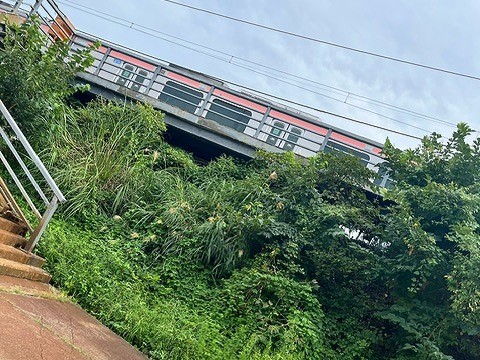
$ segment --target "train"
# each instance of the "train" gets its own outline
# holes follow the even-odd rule
[[[91,52],[95,62],[84,71],[97,81],[106,83],[118,93],[126,94],[135,99],[153,100],[171,107],[177,112],[193,115],[194,122],[200,127],[207,123],[216,125],[208,127],[209,131],[216,131],[226,134],[233,132],[243,134],[242,139],[274,151],[290,151],[302,157],[310,157],[322,151],[340,154],[347,154],[357,157],[363,165],[377,173],[373,183],[381,187],[390,187],[392,183],[388,175],[386,163],[382,155],[382,144],[326,123],[317,117],[278,103],[257,94],[236,89],[226,81],[153,57],[75,29],[68,19],[61,13],[49,23],[44,21],[43,27],[47,26],[46,32],[52,39],[68,40],[72,52],[89,48],[94,43],[101,44]],[[56,6],[53,0],[46,0],[50,6]]]

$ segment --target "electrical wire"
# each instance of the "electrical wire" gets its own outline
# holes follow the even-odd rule
[[[210,47],[175,36],[144,25],[138,24],[129,20],[103,12],[93,8],[70,1],[70,3],[59,1],[58,2],[76,9],[101,18],[110,21],[109,19],[76,7],[75,6],[81,7],[114,19],[119,21],[111,21],[114,23],[124,26],[128,24],[128,27],[140,32],[157,38],[209,56],[211,56],[219,60],[224,61],[223,59],[192,48],[172,41],[163,37],[158,37],[144,31],[138,30],[138,28],[169,37],[197,47],[205,49],[229,57],[229,63],[238,64],[238,60],[246,63],[251,64],[289,76],[321,86],[323,90],[346,97],[343,103],[360,109],[364,108],[351,104],[346,100],[353,99],[364,102],[390,110],[401,112],[409,115],[455,128],[456,124],[439,118],[417,112],[401,107],[384,102],[346,90],[303,77],[250,60]],[[391,119],[391,117],[375,112],[376,115]],[[321,96],[328,97],[326,94]],[[333,100],[339,100],[329,97]],[[312,85],[303,84],[309,86],[314,86]]]
[[[323,96],[335,101],[342,103],[344,103],[343,101],[333,97],[320,93],[314,91],[295,84],[282,79],[277,78],[275,77],[269,76],[259,71],[237,64],[240,67],[262,75],[267,76],[277,81],[291,85],[303,90],[305,90],[317,95]],[[407,123],[391,117],[386,116],[386,115],[375,112],[365,108],[354,105],[349,103],[348,105],[359,109],[388,119],[397,122],[406,126],[414,128],[425,132],[429,134],[431,133],[429,130]]]
[[[327,45],[359,53],[384,59],[417,67],[423,68],[448,74],[467,78],[475,80],[480,80],[480,77],[459,72],[428,65],[412,61],[396,58],[395,57],[381,54],[335,43],[333,42],[327,41],[304,35],[299,34],[273,27],[238,18],[197,7],[171,0],[161,0],[175,5],[187,8],[219,17],[245,24],[264,29],[310,41]]]
[[[95,12],[91,12],[62,1],[56,1],[62,4],[105,20],[136,31],[168,42],[205,55],[221,61],[230,63],[235,66],[241,67],[252,71],[256,71],[252,69],[231,61],[199,50],[150,33],[134,27],[135,23],[104,13],[102,14],[122,21],[116,21],[104,16],[97,14],[102,12],[92,9]],[[264,92],[230,81],[226,81],[222,79],[217,79],[219,80],[272,98],[309,109],[317,112],[326,114],[382,130],[414,139],[420,140],[423,138],[417,136],[380,126],[324,110],[323,110],[284,98]],[[431,132],[425,129],[421,128],[415,126],[381,114],[347,103],[347,104],[385,118],[402,123],[402,124],[413,127],[426,132],[430,134]],[[324,96],[333,100],[343,102],[337,99],[321,93],[313,92],[318,95]],[[286,82],[280,79],[269,76],[263,73],[259,73],[261,74],[279,81]],[[142,54],[151,57],[153,57],[150,54]],[[312,92],[310,89],[302,88],[303,89]],[[157,59],[165,62],[169,62],[158,58]],[[148,27],[140,26],[144,28],[149,29]],[[289,83],[288,84],[295,86],[295,84]],[[83,5],[78,5],[83,7]],[[183,41],[180,37],[179,39]],[[191,43],[197,45],[199,44]]]

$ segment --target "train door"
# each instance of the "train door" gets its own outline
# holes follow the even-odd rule
[[[126,63],[123,65],[123,69],[120,69],[120,73],[116,82],[118,84],[122,86],[126,87],[133,74],[135,71],[135,67],[130,64]]]
[[[116,83],[122,86],[127,87],[137,92],[143,92],[146,88],[146,81],[149,75],[148,71],[139,67],[137,67],[129,63],[124,63],[122,68],[120,68],[120,72],[116,81]]]
[[[300,129],[291,125],[290,125],[288,131],[289,129],[289,132],[286,138],[286,140],[283,146],[283,149],[287,151],[293,151],[300,138],[300,137],[303,133],[304,132]]]
[[[284,130],[286,126],[286,124],[280,121],[275,120],[271,125],[270,133],[265,141],[269,144],[273,146],[278,146],[282,139],[284,134]]]
[[[266,142],[271,145],[278,147],[287,151],[294,151],[295,147],[303,133],[301,129],[292,125],[276,120],[275,119],[271,125],[270,133],[267,137]]]
[[[132,82],[131,86],[130,86],[132,90],[139,92],[140,92],[141,88],[148,76],[148,72],[146,70],[142,69],[138,69],[134,79],[134,82]]]

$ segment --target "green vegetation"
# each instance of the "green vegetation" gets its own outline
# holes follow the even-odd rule
[[[307,161],[298,160],[292,153],[277,155],[261,153],[251,162],[238,162],[226,156],[199,167],[189,155],[162,142],[161,134],[165,128],[160,115],[146,105],[121,105],[99,101],[75,109],[61,101],[49,115],[36,118],[38,135],[42,138],[43,157],[71,201],[51,224],[38,249],[45,258],[56,285],[74,297],[79,304],[154,359],[477,359],[480,352],[480,288],[477,270],[480,266],[480,163],[480,141],[470,145],[465,141],[471,130],[463,123],[445,145],[437,135],[425,138],[420,148],[403,152],[387,144],[385,151],[397,186],[392,191],[384,191],[384,201],[368,197],[362,189],[373,175],[354,158],[321,154]],[[66,80],[72,76],[72,68],[64,68]]]

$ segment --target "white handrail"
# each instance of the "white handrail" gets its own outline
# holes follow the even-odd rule
[[[16,135],[17,139],[21,142],[31,159],[37,167],[47,183],[57,198],[60,203],[66,201],[64,196],[51,176],[46,168],[43,163],[33,149],[26,138],[1,100],[0,101],[0,111]]]

